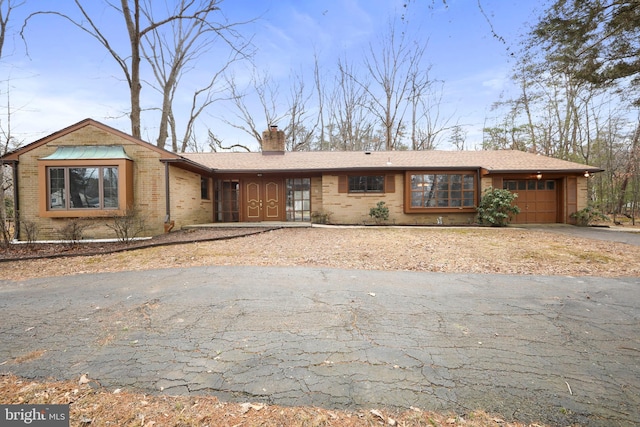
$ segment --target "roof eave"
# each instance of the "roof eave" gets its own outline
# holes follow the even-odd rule
[[[585,168],[565,169],[546,169],[542,168],[536,169],[518,169],[504,170],[490,169],[486,170],[488,174],[535,174],[539,173],[554,174],[584,174],[585,172],[594,173],[604,172],[604,169],[597,168],[593,167],[583,167]]]
[[[387,172],[396,171],[427,171],[431,170],[446,171],[474,171],[481,168],[477,166],[465,166],[447,167],[435,166],[431,167],[419,166],[397,166],[368,166],[354,167],[318,168],[313,167],[309,168],[302,168],[288,169],[284,168],[272,169],[260,169],[256,168],[246,169],[215,169],[214,172],[220,174],[240,174],[271,173],[276,174],[283,173],[324,173],[347,172],[368,172],[383,171]]]
[[[178,157],[176,158],[163,158],[159,159],[160,162],[174,165],[177,167],[197,173],[203,173],[209,175],[213,174],[217,170],[206,166],[183,157]]]

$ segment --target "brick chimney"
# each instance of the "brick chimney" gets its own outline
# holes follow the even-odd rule
[[[277,125],[270,125],[269,128],[262,133],[262,154],[285,154],[285,136],[284,131],[278,130]]]

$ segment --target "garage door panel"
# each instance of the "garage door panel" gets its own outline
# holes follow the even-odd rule
[[[557,186],[555,180],[503,180],[503,188],[508,189],[512,192],[518,194],[514,204],[520,208],[520,213],[512,219],[512,223],[520,224],[531,223],[553,223],[557,222]]]

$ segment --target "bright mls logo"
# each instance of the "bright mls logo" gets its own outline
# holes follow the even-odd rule
[[[21,426],[52,427],[69,427],[69,405],[0,405],[0,427]]]

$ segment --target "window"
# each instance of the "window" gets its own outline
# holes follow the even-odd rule
[[[201,199],[204,200],[208,200],[210,199],[209,184],[209,178],[207,177],[201,176]]]
[[[48,197],[47,206],[48,210],[100,209],[119,209],[119,199],[118,166],[97,166],[95,167],[47,167],[47,176]]]
[[[503,189],[515,192],[529,190],[527,191],[546,190],[552,191],[555,190],[555,180],[503,180]]]
[[[310,187],[310,178],[298,178],[294,179],[287,179],[286,183],[287,199],[286,203],[287,221],[311,221],[311,210]]]
[[[126,153],[123,146],[100,146],[82,145],[80,146],[61,146],[49,155],[38,159],[38,196],[39,216],[49,218],[82,217],[97,217],[121,215],[134,205],[133,161]]]
[[[215,195],[216,217],[216,221],[221,222],[239,222],[239,193],[240,195],[239,187],[240,189],[239,182],[234,180],[217,180],[215,186]]]
[[[475,174],[435,173],[411,173],[407,175],[410,188],[410,206],[409,210],[442,209],[449,209],[474,208],[476,201],[476,185]]]
[[[385,179],[384,175],[373,175],[369,176],[348,176],[348,193],[384,193],[384,183]]]

